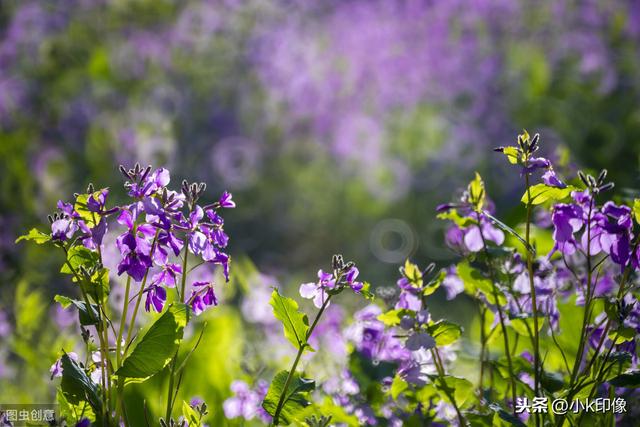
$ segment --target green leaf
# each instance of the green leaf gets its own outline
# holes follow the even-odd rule
[[[401,270],[402,275],[406,277],[410,281],[412,285],[418,288],[422,287],[422,273],[418,266],[407,259],[404,265]]]
[[[43,244],[51,240],[51,236],[40,231],[33,227],[28,234],[18,237],[15,241],[15,243],[19,243],[21,241],[32,241],[38,244]]]
[[[449,402],[449,395],[453,396],[458,406],[462,406],[469,398],[473,396],[473,384],[464,378],[448,375],[441,377],[433,376],[433,382],[437,388],[445,392],[442,397],[446,398]]]
[[[188,307],[184,304],[173,304],[162,314],[137,343],[130,355],[125,358],[121,367],[116,371],[116,375],[127,378],[132,382],[138,382],[143,381],[162,370],[170,361],[174,355],[183,336],[183,331],[188,321],[189,314]]]
[[[608,338],[613,341],[615,341],[616,345],[633,340],[636,336],[634,328],[621,326],[617,330],[609,332]]]
[[[467,188],[468,198],[469,203],[471,203],[476,211],[481,211],[484,205],[486,196],[484,183],[479,173],[477,171],[475,174],[474,180],[471,181]]]
[[[62,267],[60,271],[62,273],[69,274],[73,274],[73,271],[78,272],[80,266],[88,269],[96,265],[99,261],[99,254],[88,249],[81,245],[77,245],[68,250],[67,261]]]
[[[489,408],[495,412],[494,420],[494,425],[499,425],[495,417],[497,417],[501,420],[511,425],[519,427],[527,427],[521,420],[516,417],[511,413],[504,410],[499,405],[494,403],[494,404],[489,405]]]
[[[96,304],[90,304],[88,308],[85,302],[72,299],[65,296],[60,295],[56,295],[53,300],[57,302],[65,309],[72,305],[78,309],[79,317],[80,324],[85,326],[90,325],[96,325],[99,323],[98,308]]]
[[[529,336],[535,331],[534,322],[534,318],[530,316],[519,316],[515,317],[510,317],[510,326],[519,334],[525,336]],[[539,316],[537,324],[538,328],[537,329],[538,333],[542,329],[544,322],[544,318]]]
[[[87,204],[90,194],[79,194],[76,198],[74,205],[74,209],[79,215],[81,219],[91,227],[93,227],[96,223],[93,218],[100,220],[100,216],[93,212],[89,211]],[[94,198],[98,198],[104,189],[93,192]]]
[[[562,374],[555,372],[548,372],[543,370],[541,375],[540,382],[544,390],[548,391],[550,393],[554,393],[559,391],[563,389],[565,385],[564,380]]]
[[[102,414],[101,401],[97,385],[91,380],[80,366],[65,353],[61,359],[62,374],[61,389],[68,402],[75,404],[86,401],[90,404],[96,414]]]
[[[428,330],[430,334],[435,340],[437,346],[445,346],[451,344],[457,340],[461,336],[462,332],[462,328],[458,325],[454,323],[450,322],[446,320],[441,320],[430,326],[429,325]]]
[[[370,291],[371,287],[370,283],[366,282],[363,282],[363,286],[362,287],[358,293],[363,296],[366,300],[372,301],[375,299],[375,295]]]
[[[518,148],[513,146],[503,147],[502,153],[507,157],[509,163],[513,164],[517,164],[521,159],[521,155]]]
[[[85,291],[90,295],[95,298],[96,301],[102,301],[109,295],[110,291],[109,274],[109,270],[105,268],[101,268],[93,274],[89,283],[83,284]]]
[[[185,401],[183,401],[182,406],[182,413],[184,418],[188,423],[188,427],[200,427],[200,417],[194,409]]]
[[[621,374],[607,381],[612,385],[616,387],[633,388],[640,388],[640,370],[634,370]]]
[[[407,314],[408,314],[408,310],[404,309],[394,309],[378,315],[377,319],[383,323],[387,326],[395,326],[399,325],[402,318]]]
[[[287,425],[295,421],[298,414],[311,403],[307,400],[308,392],[315,390],[315,380],[302,378],[297,372],[293,374],[286,390],[285,385],[289,373],[287,370],[278,372],[272,381],[262,404],[262,407],[272,416],[274,416],[281,396],[284,392],[284,398],[279,421]]]
[[[640,224],[640,199],[634,199],[632,211],[633,211],[633,215],[636,222],[636,223]]]
[[[473,224],[478,223],[473,218],[469,217],[464,217],[460,216],[456,209],[451,209],[446,212],[439,213],[436,217],[443,220],[450,220],[455,223],[459,228],[465,228]]]
[[[465,260],[461,262],[457,265],[457,271],[458,275],[463,282],[466,292],[475,296],[476,291],[482,292],[485,296],[490,304],[496,304],[496,294],[497,296],[497,303],[502,306],[508,303],[503,292],[496,288],[494,293],[493,285],[491,281],[483,276],[479,271],[475,269]]]
[[[299,307],[296,301],[290,298],[281,296],[278,290],[274,289],[271,297],[270,304],[273,308],[274,316],[283,324],[285,337],[297,348],[308,345],[307,340],[307,334],[309,329],[309,325],[307,316],[299,311]]]
[[[393,379],[390,389],[390,393],[392,398],[397,401],[398,396],[404,391],[409,388],[408,387],[408,383],[397,374],[396,374]]]
[[[446,272],[442,269],[437,276],[426,284],[424,288],[423,293],[424,296],[428,296],[432,294],[439,288],[443,281],[446,276]]]
[[[525,192],[520,201],[525,204],[539,205],[549,200],[559,201],[564,199],[569,196],[572,191],[576,190],[576,188],[572,186],[568,186],[564,188],[553,187],[543,183],[539,183],[530,187],[528,191]]]
[[[520,241],[520,242],[529,252],[535,256],[536,252],[534,248],[529,244],[527,243],[525,239],[512,228],[507,225],[486,211],[483,211],[483,214],[495,225],[502,230],[508,233],[513,236]]]

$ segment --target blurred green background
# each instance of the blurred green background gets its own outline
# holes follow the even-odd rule
[[[520,213],[514,206],[521,193],[520,184],[491,148],[510,143],[522,128],[541,133],[544,153],[570,169],[607,167],[618,187],[637,187],[640,156],[640,3],[632,0],[559,0],[551,3],[528,0],[345,0],[307,1],[227,0],[197,1],[139,0],[0,1],[0,400],[50,401],[53,392],[46,374],[60,347],[71,348],[77,340],[63,313],[51,306],[53,294],[74,290],[57,272],[61,258],[49,251],[12,242],[29,227],[43,225],[59,199],[67,199],[90,183],[111,188],[116,201],[124,196],[118,165],[148,164],[170,168],[176,186],[181,178],[206,182],[211,199],[225,189],[231,191],[239,207],[225,216],[233,256],[242,260],[236,270],[246,279],[254,267],[290,287],[311,279],[336,251],[357,262],[363,278],[380,287],[394,284],[398,265],[409,256],[422,265],[433,260],[445,266],[453,257],[442,242],[443,224],[435,220],[434,206],[452,199],[476,169],[483,174],[499,214],[516,222]],[[228,393],[229,380],[241,372],[241,316],[237,291],[251,287],[237,277],[228,288],[227,304],[210,315],[207,338],[213,347],[226,351],[225,366],[209,360],[205,349],[200,362],[216,380],[204,385],[194,379],[184,388],[219,403]],[[464,316],[447,306],[434,315]]]

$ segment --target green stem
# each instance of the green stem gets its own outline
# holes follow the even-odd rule
[[[587,273],[587,284],[583,319],[578,350],[574,364],[570,381],[570,389],[574,385],[577,378],[580,366],[583,356],[587,330],[590,320],[591,286],[592,276],[590,251],[591,243],[591,216],[593,204],[593,196],[590,202],[587,220],[587,246],[586,251]]]
[[[299,348],[295,359],[286,379],[283,390],[280,396],[273,419],[273,425],[277,426],[279,421],[279,417],[284,404],[284,399],[290,383],[303,353],[307,345],[307,341],[312,334],[320,318],[328,305],[332,295],[328,295],[327,299],[323,303],[305,337],[305,342]],[[335,281],[338,283],[339,279]]]
[[[175,378],[175,372],[179,350],[179,344],[171,363],[171,368],[170,373],[168,393],[166,415],[165,422],[169,423],[173,407],[174,395],[173,390]],[[181,286],[181,290],[180,297],[183,303],[187,302],[185,297],[187,272],[188,260],[188,237],[185,235],[184,242],[184,254],[182,267]]]
[[[437,370],[442,388],[445,393],[451,402],[456,412],[460,426],[465,426],[467,425],[463,416],[456,401],[455,396],[450,392],[445,380],[445,374],[444,365],[436,346],[431,351],[433,360]]]
[[[503,334],[504,348],[505,355],[507,359],[508,368],[510,379],[511,391],[513,402],[514,413],[515,413],[516,391],[516,387],[515,376],[512,363],[507,329],[505,324],[503,311],[498,299],[497,287],[497,282],[491,261],[490,253],[489,253],[486,240],[480,224],[481,219],[479,211],[477,213],[477,218],[478,222],[477,225],[483,244],[483,248],[485,255],[487,258],[487,264],[492,284],[492,291],[499,317],[501,328]]]

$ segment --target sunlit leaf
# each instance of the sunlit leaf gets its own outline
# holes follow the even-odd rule
[[[430,326],[429,326],[428,330],[431,335],[435,340],[437,346],[445,346],[451,344],[457,340],[461,336],[462,332],[462,328],[458,325],[454,323],[450,322],[446,320],[441,320]]]
[[[43,244],[51,240],[51,236],[40,231],[34,228],[29,231],[29,233],[19,237],[15,240],[15,244],[21,241],[32,241],[38,244]]]
[[[274,316],[283,324],[285,337],[297,348],[307,345],[307,334],[309,329],[309,325],[307,316],[299,311],[299,307],[296,301],[291,298],[282,296],[277,289],[273,289],[270,304],[273,308]]]
[[[80,301],[69,298],[65,296],[59,295],[54,296],[54,301],[58,302],[62,307],[66,309],[72,305],[78,309],[79,317],[80,324],[84,326],[91,325],[97,325],[99,321],[98,310],[98,306],[94,304],[87,305],[84,301]]]
[[[189,308],[184,304],[174,304],[167,309],[138,341],[134,349],[124,360],[121,367],[116,371],[115,375],[135,380],[144,380],[162,370],[170,361],[174,355],[183,336],[183,331],[189,316]]]
[[[568,197],[576,188],[572,186],[568,186],[564,188],[553,187],[543,183],[539,183],[530,187],[529,190],[524,193],[520,201],[525,204],[539,205],[549,200],[560,201]]]
[[[275,416],[275,414],[280,398],[284,394],[283,402],[279,416],[279,421],[288,425],[296,420],[298,415],[305,408],[310,405],[307,394],[315,389],[315,380],[302,378],[297,372],[293,374],[289,383],[285,391],[285,384],[289,373],[287,370],[278,372],[272,381],[262,404],[262,406],[271,416]]]

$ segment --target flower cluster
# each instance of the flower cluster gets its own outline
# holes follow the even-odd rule
[[[207,185],[183,181],[180,191],[169,190],[170,172],[163,168],[153,170],[151,166],[144,168],[137,164],[131,170],[121,166],[120,170],[126,179],[125,186],[129,202],[119,206],[108,207],[109,189],[96,190],[90,183],[85,194],[76,194],[73,203],[58,202],[58,211],[49,217],[51,228],[50,234],[35,230],[17,240],[31,240],[39,244],[50,243],[64,251],[66,259],[61,272],[70,274],[79,287],[82,301],[59,295],[55,299],[65,308],[72,306],[78,309],[82,335],[88,356],[84,364],[75,352],[65,353],[51,368],[51,378],[62,377],[62,394],[71,396],[66,375],[87,376],[82,378],[89,405],[93,411],[94,419],[108,425],[126,414],[121,406],[123,382],[113,380],[116,370],[119,377],[150,377],[173,359],[173,369],[182,337],[190,312],[197,315],[218,303],[213,280],[195,280],[187,286],[189,273],[204,263],[221,267],[223,275],[228,282],[230,258],[225,251],[229,241],[220,210],[236,207],[231,194],[225,191],[214,203],[204,205],[198,204]],[[112,319],[108,307],[112,279],[105,265],[116,265],[117,275],[126,277],[121,319]],[[146,311],[155,311],[163,314],[143,337],[137,337],[134,332],[136,317],[143,298]],[[155,370],[141,374],[129,366],[149,363],[138,360],[146,345],[162,346],[174,354],[162,354],[165,350],[146,356],[158,359],[151,363]],[[108,220],[113,216],[123,230],[115,237],[114,248],[108,246],[105,235],[114,224]],[[198,411],[192,407],[184,416],[203,417],[207,407],[198,407]],[[159,343],[154,328],[160,329],[168,341]],[[167,307],[168,290],[176,291],[172,304]],[[138,293],[131,295],[131,283],[140,283]],[[82,422],[83,411],[67,415]],[[172,407],[168,404],[166,420],[171,424]],[[170,393],[174,393],[174,370],[171,371]],[[120,397],[113,396],[112,388],[117,388]],[[130,350],[134,339],[138,341],[137,348]],[[129,310],[129,304],[133,301],[133,310]],[[113,321],[120,321],[118,329]]]

